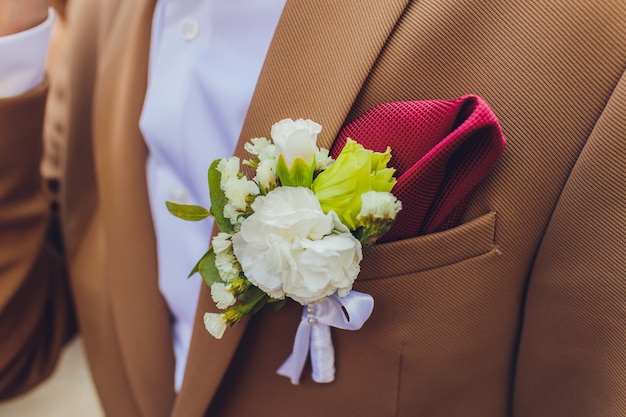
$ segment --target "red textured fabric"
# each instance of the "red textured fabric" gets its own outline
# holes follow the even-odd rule
[[[389,145],[392,151],[391,166],[396,169],[397,183],[392,192],[402,203],[403,207],[390,231],[380,241],[392,241],[444,230],[457,224],[472,190],[496,163],[506,143],[495,115],[484,100],[474,95],[468,95],[455,100],[439,100],[396,102],[381,104],[371,109],[342,129],[331,151],[333,157],[337,156],[349,137],[372,151],[384,152]]]

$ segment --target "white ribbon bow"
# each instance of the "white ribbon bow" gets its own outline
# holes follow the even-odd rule
[[[333,381],[335,377],[334,352],[330,327],[334,327],[347,330],[359,330],[372,313],[374,301],[370,295],[354,291],[352,291],[346,296],[341,298],[336,295],[326,297],[317,303],[304,307],[301,321],[297,330],[292,353],[276,372],[280,375],[288,377],[294,385],[298,385],[309,351],[310,351],[313,381],[320,383],[328,383]]]

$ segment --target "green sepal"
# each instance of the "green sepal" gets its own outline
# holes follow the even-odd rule
[[[214,283],[223,282],[219,274],[219,272],[215,264],[216,259],[216,255],[212,247],[203,255],[203,256],[198,262],[192,271],[190,277],[195,271],[199,272],[203,280],[209,287]]]
[[[296,158],[291,167],[292,168],[288,168],[282,154],[278,158],[276,169],[276,172],[282,186],[291,186],[295,187],[299,186],[303,187],[310,188],[312,183],[316,165],[315,161],[310,165],[305,162],[302,158]]]
[[[207,209],[201,206],[195,205],[178,204],[170,201],[166,201],[166,206],[169,212],[175,216],[184,220],[191,221],[197,221],[202,220],[207,217],[211,214]]]
[[[267,302],[265,308],[270,311],[277,311],[283,308],[283,307],[286,303],[286,299],[278,299],[270,298]]]
[[[233,233],[234,229],[229,219],[224,217],[224,208],[228,201],[221,187],[221,172],[216,168],[221,160],[222,159],[216,159],[211,165],[208,171],[208,180],[211,203],[211,213],[215,219],[215,221],[221,231],[227,233]]]

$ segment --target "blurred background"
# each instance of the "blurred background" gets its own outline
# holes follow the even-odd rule
[[[68,343],[52,376],[34,389],[25,394],[10,400],[0,402],[0,417],[104,417],[86,361],[82,341],[79,336]],[[61,158],[63,146],[55,136],[44,133],[44,142],[46,150],[46,155],[42,164],[42,171],[45,177],[52,180],[57,180],[60,174]],[[52,34],[48,60],[48,75],[54,73],[58,49],[62,45],[65,35],[65,15],[63,11],[63,6],[69,0],[52,0],[53,5],[57,11],[57,18]]]
[[[66,347],[52,376],[42,384],[25,394],[7,401],[0,402],[0,417],[104,417],[88,368],[83,351],[82,339],[76,337]]]

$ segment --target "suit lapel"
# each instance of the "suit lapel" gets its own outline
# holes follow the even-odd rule
[[[268,136],[272,124],[284,118],[309,118],[323,125],[323,130],[319,140],[320,147],[330,147],[345,119],[380,51],[406,6],[408,0],[329,1],[325,0],[288,0],[278,25],[262,71],[235,152],[236,156],[245,157],[242,145],[252,137]],[[208,287],[202,286],[184,381],[173,411],[174,417],[202,416],[206,411],[228,366],[245,328],[244,322],[228,329],[223,339],[215,340],[204,329],[202,317],[206,311],[215,311]]]
[[[272,124],[284,118],[309,118],[323,125],[319,145],[329,147],[332,143],[378,55],[409,0],[327,1],[288,0],[271,46],[243,127],[240,141],[236,152],[242,152],[243,142],[259,135],[268,135]]]

